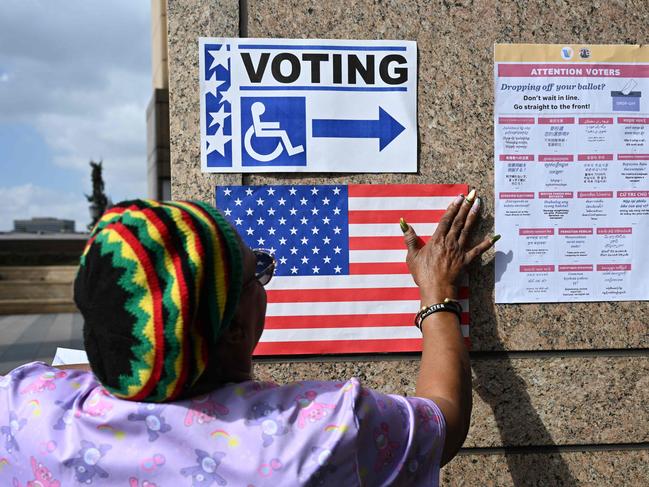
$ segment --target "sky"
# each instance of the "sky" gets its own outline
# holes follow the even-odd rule
[[[85,194],[92,193],[89,160],[103,160],[106,193],[115,202],[129,198],[146,197],[146,108],[152,94],[150,0],[68,0],[54,2],[50,0],[1,0],[0,5],[0,231],[13,229],[13,219],[47,216],[76,220],[76,231],[84,231],[90,219]]]

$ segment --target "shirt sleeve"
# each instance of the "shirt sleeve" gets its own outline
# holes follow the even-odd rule
[[[363,486],[396,485],[438,485],[441,456],[444,445],[446,430],[445,420],[441,411],[433,401],[423,398],[381,394],[361,386],[355,412],[358,423],[358,466],[361,482]]]

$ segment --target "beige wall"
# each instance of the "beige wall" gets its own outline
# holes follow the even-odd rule
[[[168,89],[168,61],[167,0],[151,0],[152,38],[152,73],[153,89]]]
[[[173,198],[199,198],[213,203],[215,184],[351,182],[470,183],[487,198],[483,233],[493,231],[492,45],[497,42],[645,43],[649,16],[647,1],[571,2],[551,1],[318,1],[247,0],[244,31],[251,37],[410,39],[418,41],[419,61],[418,119],[421,148],[418,174],[302,176],[289,175],[209,175],[200,173],[199,141],[198,36],[239,36],[239,1],[169,0],[170,125]],[[471,306],[475,410],[464,452],[443,470],[444,485],[649,485],[649,305],[644,303],[533,305],[497,306],[493,304],[493,264],[489,255],[472,272]],[[417,363],[412,356],[367,356],[303,361],[259,361],[256,374],[282,382],[301,378],[328,379],[356,376],[370,386],[388,392],[413,394]]]

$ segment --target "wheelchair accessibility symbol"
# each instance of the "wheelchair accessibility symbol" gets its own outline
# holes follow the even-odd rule
[[[242,154],[242,165],[247,166],[306,166],[306,128],[305,97],[241,97]]]

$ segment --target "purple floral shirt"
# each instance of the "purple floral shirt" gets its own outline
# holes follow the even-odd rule
[[[54,487],[80,485],[141,487],[184,486],[321,486],[438,485],[440,459],[445,437],[445,420],[435,403],[426,399],[382,394],[362,387],[355,378],[345,382],[304,381],[283,386],[254,381],[226,385],[204,396],[168,404],[139,403],[121,400],[110,395],[89,372],[62,370],[36,362],[18,368],[0,379],[0,485],[18,487]]]

